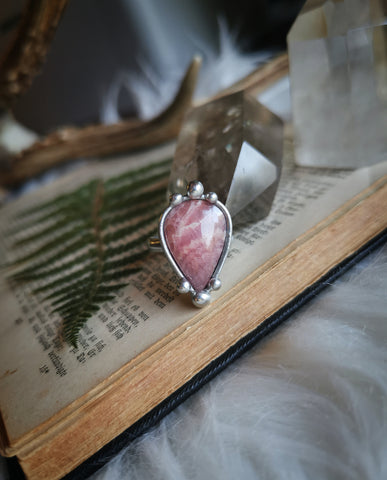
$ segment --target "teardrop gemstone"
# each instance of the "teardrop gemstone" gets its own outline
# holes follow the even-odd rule
[[[197,292],[203,291],[210,280],[217,265],[223,250],[226,236],[226,220],[224,214],[217,206],[206,201],[200,199],[185,201],[170,210],[164,221],[164,234],[167,246],[176,263],[185,277]]]

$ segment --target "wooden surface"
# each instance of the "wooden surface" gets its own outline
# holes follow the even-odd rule
[[[17,454],[21,464],[30,479],[57,479],[74,468],[156,406],[224,352],[339,263],[352,254],[387,227],[387,177],[383,177],[369,188],[352,199],[324,220],[290,244],[235,287],[223,297],[134,359],[105,381],[98,391],[87,395],[8,449],[7,454]]]

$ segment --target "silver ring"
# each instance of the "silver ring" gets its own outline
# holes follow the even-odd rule
[[[193,181],[187,186],[187,195],[175,194],[170,195],[170,203],[160,219],[159,228],[159,238],[152,237],[149,241],[149,249],[156,251],[163,251],[180,281],[177,289],[179,293],[190,293],[195,306],[202,307],[210,302],[210,292],[221,288],[221,282],[218,277],[228,253],[232,237],[232,222],[230,214],[227,209],[218,199],[216,193],[212,192],[205,194],[203,186],[199,181]]]

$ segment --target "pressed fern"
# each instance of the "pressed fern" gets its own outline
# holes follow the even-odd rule
[[[24,210],[16,216],[16,226],[8,233],[16,237],[14,247],[24,251],[13,264],[18,267],[11,280],[18,283],[33,283],[33,293],[43,295],[43,300],[50,302],[53,311],[59,314],[63,321],[63,334],[66,341],[76,347],[79,331],[88,319],[99,310],[101,304],[114,298],[117,291],[125,286],[130,275],[139,271],[143,258],[147,253],[146,240],[155,229],[157,219],[165,205],[165,185],[171,163],[170,159],[135,170],[131,170],[107,180],[95,179],[71,192],[59,195],[53,199]]]

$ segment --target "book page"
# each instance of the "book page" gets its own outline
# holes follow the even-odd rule
[[[57,333],[61,320],[56,314],[52,314],[50,305],[41,301],[40,295],[33,295],[27,287],[11,289],[4,274],[0,281],[1,328],[0,345],[0,405],[2,417],[11,444],[91,390],[98,393],[98,385],[121,367],[174,330],[198,314],[188,295],[179,295],[176,291],[176,277],[162,253],[153,253],[148,255],[145,267],[130,279],[130,284],[119,292],[115,299],[104,304],[81,330],[78,347],[72,348],[57,341]],[[353,171],[302,168],[293,166],[291,141],[286,139],[284,165],[279,188],[270,214],[264,220],[235,230],[228,258],[220,276],[223,285],[221,290],[213,293],[213,301],[220,300],[234,286],[287,245],[387,172],[387,163]],[[69,191],[91,178],[102,176],[106,178],[117,173],[158,158],[162,160],[173,154],[173,144],[141,155],[124,156],[117,160],[89,165],[34,193],[24,196],[0,210],[1,264],[13,258],[11,240],[5,234],[16,212],[32,204],[55,196],[59,193]]]

